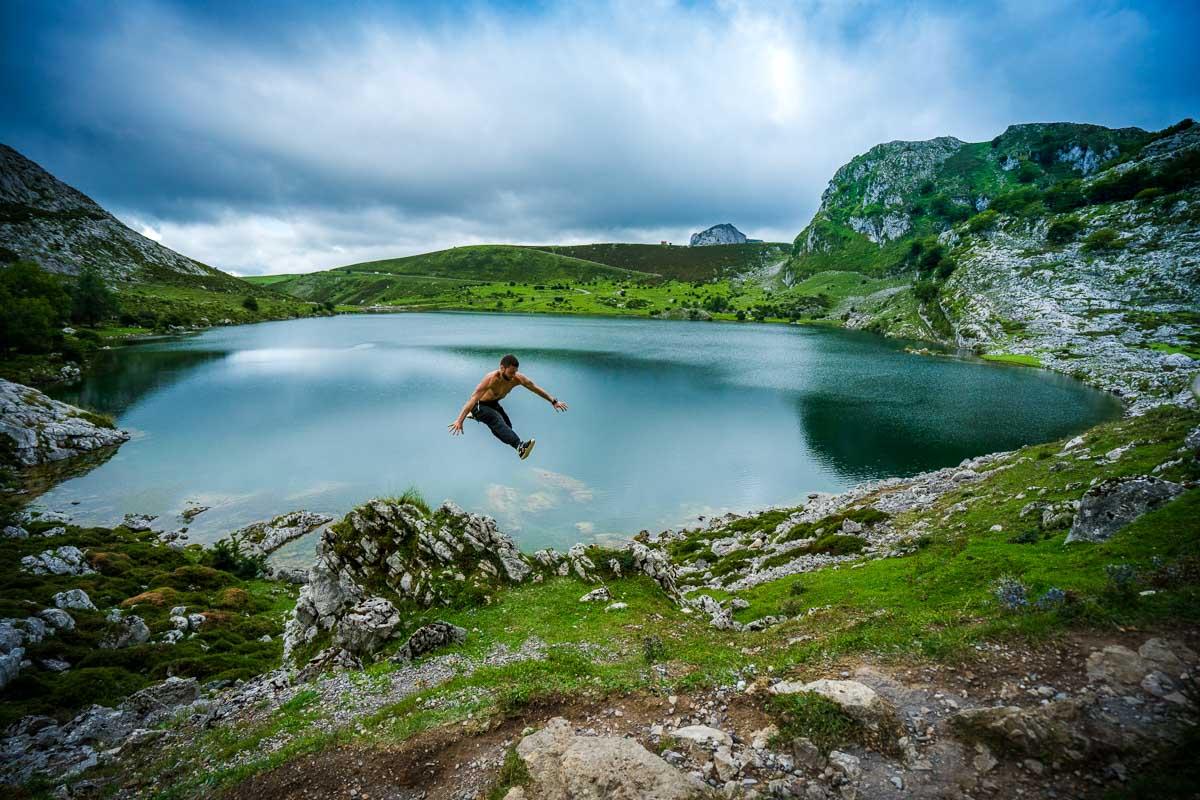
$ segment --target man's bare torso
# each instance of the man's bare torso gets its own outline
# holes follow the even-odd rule
[[[507,396],[513,388],[522,384],[522,375],[518,372],[512,380],[506,380],[498,369],[486,374],[483,380],[487,382],[487,388],[480,401],[498,401]]]

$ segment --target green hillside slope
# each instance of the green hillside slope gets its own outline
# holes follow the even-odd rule
[[[538,246],[533,249],[584,259],[619,268],[654,273],[677,280],[692,282],[739,275],[744,273],[767,268],[788,256],[788,245],[779,243],[753,243],[692,247],[663,245],[615,243],[560,246]]]

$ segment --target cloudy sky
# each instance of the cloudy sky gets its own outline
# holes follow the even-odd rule
[[[684,241],[691,231],[729,220],[753,237],[789,241],[806,225],[833,170],[880,141],[951,135],[970,141],[989,139],[1014,122],[1065,120],[1156,129],[1200,112],[1199,3],[1058,0],[924,3],[848,1],[780,3],[626,2],[602,3],[293,3],[0,0],[0,138],[94,198],[127,223],[190,256],[238,274],[300,272],[478,242]]]

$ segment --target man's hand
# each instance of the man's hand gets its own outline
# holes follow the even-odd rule
[[[567,404],[557,400],[552,401],[552,406],[556,411],[561,412],[565,412],[568,408]]]
[[[451,436],[463,434],[463,420],[457,420],[447,427]]]

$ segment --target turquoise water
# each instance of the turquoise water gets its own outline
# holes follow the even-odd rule
[[[922,357],[903,353],[903,344],[862,333],[818,328],[623,319],[447,313],[344,316],[213,329],[194,336],[153,341],[110,351],[82,385],[57,396],[111,413],[136,436],[96,470],[58,486],[42,500],[53,508],[69,507],[80,522],[114,523],[127,512],[158,514],[169,528],[184,524],[176,516],[189,500],[213,507],[190,524],[192,541],[211,541],[240,525],[298,508],[340,514],[368,498],[416,486],[433,505],[449,497],[470,510],[491,514],[528,549],[668,527],[708,514],[800,502],[808,492],[839,490],[866,479],[908,474],[958,463],[962,458],[1071,434],[1120,413],[1116,401],[1058,374],[967,359]],[[446,429],[483,373],[508,351],[518,354],[523,372],[571,406],[564,415],[522,388],[504,401],[518,433],[539,440],[532,458],[523,462],[479,423],[466,422],[466,436],[451,438]],[[312,550],[308,542],[291,547],[293,557]]]

